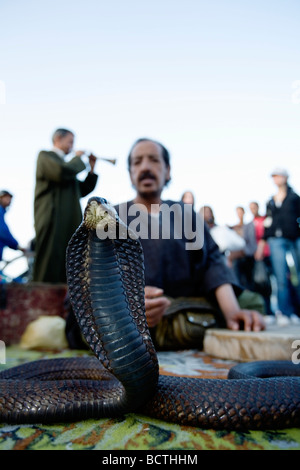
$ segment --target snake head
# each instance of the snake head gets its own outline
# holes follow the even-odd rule
[[[91,197],[88,201],[84,214],[84,218],[83,222],[85,226],[89,229],[96,230],[98,226],[105,228],[109,226],[112,222],[112,219],[115,219],[116,215],[116,211],[113,207],[109,205],[106,199],[99,197]]]
[[[110,238],[112,239],[121,238],[125,239],[129,237],[136,239],[137,235],[131,230],[124,223],[119,217],[114,207],[109,204],[105,198],[97,197],[91,197],[88,201],[84,214],[83,223],[88,230],[96,230],[97,236],[101,239]]]

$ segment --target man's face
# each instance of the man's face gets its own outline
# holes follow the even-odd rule
[[[64,151],[65,154],[69,154],[72,151],[74,143],[74,135],[70,133],[68,133],[63,137],[57,138],[54,143],[55,146]]]
[[[244,217],[244,210],[240,208],[237,208],[236,211],[238,218],[241,219]]]
[[[275,185],[279,187],[287,184],[287,177],[283,175],[272,175],[273,181]]]
[[[7,195],[3,196],[0,200],[0,204],[1,202],[2,207],[6,208],[10,206],[12,199],[13,198],[9,195]]]
[[[253,203],[252,202],[249,206],[250,210],[254,217],[256,217],[258,214],[258,208],[257,204]]]
[[[132,183],[136,189],[139,195],[144,197],[159,196],[161,193],[165,184],[170,178],[170,167],[167,167],[162,155],[162,148],[156,143],[149,141],[145,141],[137,144],[133,149],[131,153],[130,175]]]
[[[211,223],[214,221],[213,213],[212,212],[210,208],[208,207],[204,207],[203,213],[204,219],[206,222]]]

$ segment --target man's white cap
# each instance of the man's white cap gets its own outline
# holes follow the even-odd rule
[[[287,178],[289,177],[289,175],[286,169],[279,167],[277,167],[272,171],[271,176],[283,176]]]

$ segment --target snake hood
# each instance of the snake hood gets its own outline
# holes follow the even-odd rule
[[[138,388],[141,403],[145,401],[145,396],[149,396],[155,387],[158,379],[158,362],[144,314],[144,262],[141,244],[133,232],[122,221],[114,209],[104,198],[92,197],[88,202],[82,222],[70,241],[67,252],[67,275],[70,298],[82,334],[94,353],[110,372],[114,372],[119,381],[123,384],[125,391],[115,398],[115,406],[119,409],[136,406]],[[133,384],[143,383],[142,387]]]

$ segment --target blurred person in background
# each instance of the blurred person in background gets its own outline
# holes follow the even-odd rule
[[[254,225],[253,222],[244,224],[244,219],[245,211],[243,207],[239,206],[236,209],[239,222],[231,228],[245,241],[245,245],[243,249],[231,252],[228,258],[229,263],[231,263],[237,277],[242,285],[248,289],[254,291],[253,273],[255,261],[254,255],[257,249],[257,245]]]
[[[253,222],[255,229],[256,238],[257,246],[259,245],[260,240],[262,240],[264,235],[265,229],[264,223],[266,216],[260,215],[259,210],[259,205],[255,200],[249,204],[249,208],[253,216]],[[272,273],[272,268],[270,254],[270,248],[267,242],[264,246],[263,255],[261,260],[264,264],[266,268],[266,272],[268,276],[271,285],[270,277]],[[262,294],[266,305],[266,315],[273,315],[274,313],[271,307],[271,296]],[[254,256],[257,258],[257,251]]]
[[[258,331],[264,328],[264,321],[262,316],[248,304],[248,308],[240,307],[235,292],[241,291],[232,272],[226,265],[225,260],[211,236],[208,227],[204,225],[204,238],[202,248],[190,251],[186,250],[184,234],[181,239],[174,237],[154,239],[141,239],[144,252],[146,285],[145,292],[146,315],[149,326],[155,328],[163,318],[170,302],[167,297],[180,297],[207,296],[214,299],[218,305],[229,329],[240,329],[243,324],[245,329]],[[146,215],[144,221],[147,227],[151,222],[151,217],[157,218],[152,211],[158,205],[167,204],[172,205],[175,201],[162,201],[161,196],[164,188],[169,182],[171,178],[170,156],[166,148],[160,143],[151,139],[143,138],[136,141],[131,148],[128,158],[128,166],[131,182],[137,192],[134,199],[116,207],[117,212],[123,214],[122,205],[127,215],[127,222],[131,223],[135,216],[128,215],[133,204],[142,205]]]
[[[181,199],[182,202],[186,204],[190,204],[194,207],[195,202],[195,198],[193,193],[190,191],[185,191],[182,196]]]
[[[199,213],[203,218],[209,228],[210,229],[211,229],[216,226],[214,213],[213,212],[212,208],[209,206],[202,206],[199,211]]]
[[[14,250],[19,250],[25,252],[25,249],[20,247],[19,243],[14,237],[11,232],[5,220],[5,215],[7,210],[11,204],[13,196],[9,191],[5,190],[1,190],[0,193],[0,261],[2,261],[4,247],[8,247]]]
[[[89,155],[89,171],[84,181],[79,181],[76,176],[87,168],[81,157],[86,153],[81,150],[75,152],[75,156],[69,161],[65,161],[65,157],[73,150],[75,135],[68,129],[57,129],[52,137],[53,147],[51,151],[41,151],[38,156],[36,172],[36,182],[34,204],[34,215],[36,236],[35,243],[35,256],[33,280],[37,282],[60,283],[66,283],[65,256],[68,242],[82,220],[82,212],[79,199],[86,196],[95,189],[98,177],[94,172],[96,159],[93,155]]]
[[[271,198],[267,204],[266,213],[266,218],[264,222],[265,230],[263,238],[259,243],[256,258],[263,259],[265,246],[268,241],[270,252],[273,271],[277,282],[277,297],[279,314],[286,316],[289,322],[300,323],[299,315],[300,307],[300,228],[297,220],[300,215],[300,199],[299,195],[295,193],[288,183],[289,176],[287,170],[283,168],[276,168],[271,175],[274,183],[277,188],[276,194]],[[293,276],[291,276],[291,270],[287,261],[288,254],[292,257],[295,271]]]

